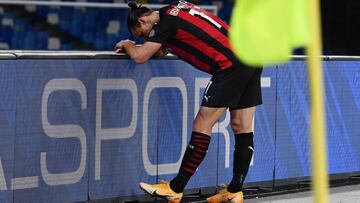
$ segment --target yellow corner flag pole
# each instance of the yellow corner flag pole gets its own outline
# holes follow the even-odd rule
[[[310,31],[312,34],[311,41],[307,48],[308,60],[308,69],[310,86],[311,102],[311,117],[310,121],[312,158],[312,184],[314,195],[314,203],[328,203],[328,184],[327,165],[326,130],[323,95],[323,74],[320,56],[321,51],[321,30],[319,8],[319,0],[308,0],[309,9]]]

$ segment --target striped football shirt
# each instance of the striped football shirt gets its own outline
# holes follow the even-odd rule
[[[176,1],[168,6],[164,7],[159,10],[160,20],[153,28],[147,40],[148,41],[160,43],[172,53],[197,68],[205,72],[212,74],[217,72],[240,64],[231,48],[229,39],[228,37],[229,27],[226,23],[216,16],[190,3],[183,1]]]

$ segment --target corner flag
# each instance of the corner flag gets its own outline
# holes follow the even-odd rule
[[[290,57],[294,48],[297,48],[308,44],[309,40],[308,10],[306,0],[237,0],[232,13],[230,38],[233,49],[237,55],[244,63],[258,66],[286,62]]]

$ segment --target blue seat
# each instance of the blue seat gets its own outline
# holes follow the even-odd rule
[[[2,33],[2,37],[4,41],[9,43],[10,44],[14,32],[12,27],[8,26],[1,26]]]
[[[84,16],[82,10],[78,9],[74,9],[74,11],[72,17],[70,31],[71,34],[76,37],[81,37],[82,35],[82,26],[81,26],[83,22]]]
[[[35,48],[37,50],[47,50],[48,46],[48,39],[49,37],[47,32],[45,32],[41,31],[37,33],[37,42]]]
[[[84,42],[89,43],[93,43],[94,39],[94,33],[92,32],[83,32],[82,36],[81,36],[84,41]]]
[[[107,38],[96,38],[94,42],[94,44],[97,50],[104,50],[106,47],[106,41],[105,39]]]
[[[107,37],[106,45],[105,50],[113,50],[114,47],[116,43],[120,40],[118,35],[112,34],[108,34]]]
[[[60,49],[63,50],[72,50],[73,48],[71,44],[69,43],[61,43]]]
[[[129,38],[131,34],[130,33],[128,30],[127,25],[127,21],[125,20],[121,21],[120,20],[121,25],[120,29],[120,33],[119,34],[121,39],[125,38]]]
[[[13,18],[11,19],[15,18],[15,15],[14,14],[9,12],[5,12],[3,15],[3,18]]]
[[[21,43],[20,45],[21,39],[25,39],[23,38],[24,33],[22,32],[13,32],[13,34],[8,42],[10,42],[9,44],[12,49],[20,49]]]
[[[14,31],[18,32],[25,31],[26,31],[27,25],[27,24],[24,19],[19,19],[15,18],[14,21]]]
[[[49,9],[48,13],[60,13],[60,9],[61,11],[60,7],[49,7]]]
[[[60,14],[59,25],[61,29],[65,31],[69,31],[71,27],[71,23],[73,11],[73,8],[67,7],[65,7],[60,9]]]
[[[24,40],[24,44],[22,49],[31,50],[37,49],[36,48],[38,39],[37,41],[37,33],[34,31],[28,31],[30,32],[26,32]],[[39,42],[40,44],[40,41]]]
[[[94,22],[98,21],[97,20],[98,14],[98,9],[90,8],[88,8],[84,14],[83,12],[83,19],[84,19],[81,24],[82,28],[82,38],[88,42],[89,44],[90,40],[92,41],[93,35],[94,37],[94,32],[96,32],[96,28],[97,29]]]
[[[48,6],[37,6],[36,12],[38,17],[42,18],[40,19],[46,19],[47,17],[48,12],[49,14],[50,8]]]

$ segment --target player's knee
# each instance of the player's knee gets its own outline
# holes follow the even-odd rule
[[[206,125],[205,120],[204,120],[201,118],[197,117],[193,122],[193,131],[200,132],[204,132],[206,129]]]
[[[200,115],[199,115],[194,119],[193,124],[193,131],[205,133],[211,132],[212,127],[210,122],[207,119]]]
[[[247,122],[241,119],[236,119],[231,120],[231,126],[234,133],[236,134],[250,132],[254,131],[251,129],[253,128],[252,126],[252,122]]]

